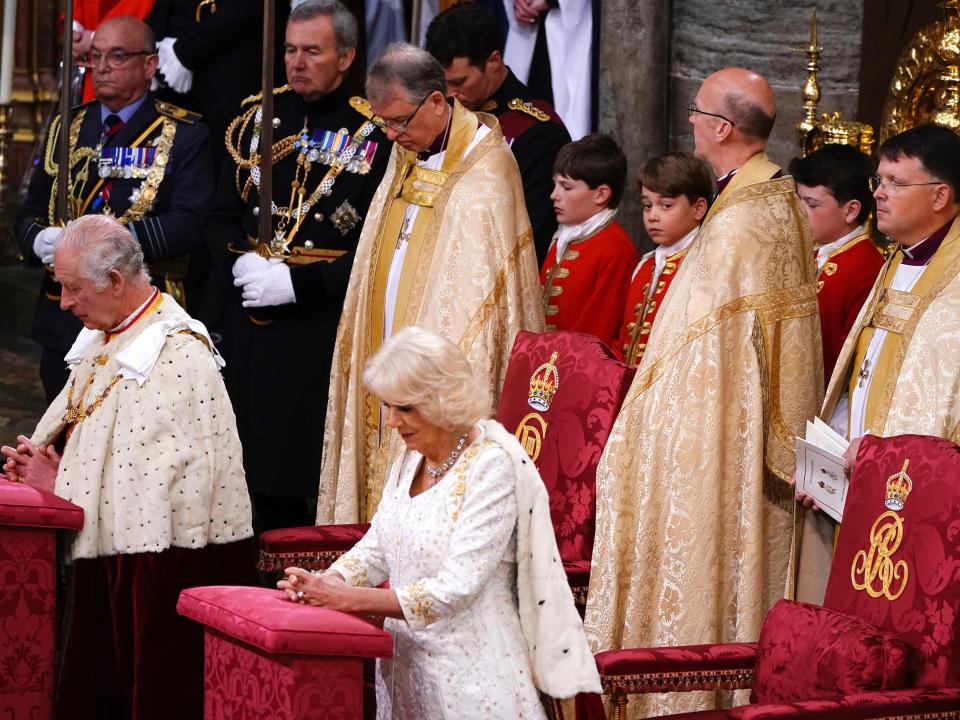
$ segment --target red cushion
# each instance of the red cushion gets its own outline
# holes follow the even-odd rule
[[[368,523],[298,527],[269,530],[261,534],[260,539],[261,552],[280,553],[322,551],[348,551],[366,532],[371,527]]]
[[[83,510],[78,506],[50,492],[38,489],[23,483],[7,481],[4,476],[0,476],[0,525],[52,528],[79,530],[83,527]]]
[[[177,606],[178,613],[270,653],[371,657],[392,657],[392,636],[361,618],[336,611],[288,602],[281,591],[255,587],[225,586],[194,587],[182,591]]]
[[[880,630],[858,618],[807,603],[780,600],[768,613],[761,631],[751,703],[786,703],[798,701],[836,698],[855,693],[906,687],[910,681],[909,666],[910,646],[904,639],[894,634]]]
[[[728,643],[640,649],[615,650],[598,653],[595,657],[601,676],[633,675],[645,673],[667,673],[701,671],[746,670],[753,668],[757,650],[757,643]]]
[[[854,468],[824,606],[862,618],[874,626],[900,634],[917,649],[913,659],[917,664],[914,685],[930,687],[960,687],[960,447],[948,441],[925,436],[907,435],[888,438],[864,437]],[[912,487],[901,508],[891,500],[892,508],[887,505],[888,480],[898,474],[909,459],[907,473]],[[871,538],[881,538],[884,530],[895,532],[888,537],[892,541],[901,520],[899,545],[884,561],[872,548]],[[883,571],[863,573],[864,559],[869,553],[873,558],[870,569]],[[889,586],[883,587],[883,577],[890,577]]]
[[[845,720],[869,720],[886,717],[921,716],[926,713],[928,717],[934,717],[934,713],[945,713],[952,710],[955,714],[951,717],[960,717],[960,688],[939,688],[935,689],[915,688],[916,689],[895,690],[854,695],[843,698],[844,715]],[[935,717],[948,717],[943,714]]]
[[[619,361],[605,344],[593,336],[578,332],[560,331],[537,334],[523,331],[518,333],[512,349],[496,418],[525,445],[540,472],[550,496],[550,508],[561,560],[590,560],[592,553],[595,522],[595,490],[596,468],[620,407],[636,372]],[[547,408],[540,404],[536,396],[531,403],[531,377],[546,373],[541,367],[551,362],[554,352],[557,377],[557,386],[547,393]]]
[[[727,711],[727,717],[733,720],[771,720],[781,718],[788,718],[792,720],[837,720],[842,717],[842,703],[837,700],[809,700],[789,703],[776,703],[740,706]]]

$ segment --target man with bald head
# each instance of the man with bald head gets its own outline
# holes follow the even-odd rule
[[[80,321],[60,307],[61,287],[54,277],[52,264],[64,221],[90,214],[107,214],[119,220],[141,245],[156,285],[184,303],[183,281],[190,253],[202,243],[202,227],[212,195],[213,175],[209,133],[199,116],[158,100],[149,89],[157,69],[156,47],[151,29],[136,17],[119,16],[100,24],[83,62],[90,70],[96,100],[72,109],[69,126],[70,164],[67,218],[56,217],[54,200],[59,170],[58,145],[60,117],[54,118],[41,157],[42,166],[33,174],[28,193],[17,220],[17,237],[24,256],[47,267],[36,306],[33,336],[42,347],[40,374],[49,402],[62,390],[69,373],[63,357],[82,328]]]
[[[809,226],[792,181],[763,152],[777,112],[768,82],[753,72],[731,67],[708,77],[689,108],[697,153],[720,177],[719,192],[665,298],[640,366],[610,436],[598,469],[596,534],[585,622],[594,651],[631,647],[750,641],[758,637],[765,612],[783,594],[791,537],[793,501],[789,483],[794,467],[794,438],[816,412],[822,393],[822,367],[814,263]],[[675,693],[668,698],[649,696],[631,702],[629,718],[712,708],[714,693]]]

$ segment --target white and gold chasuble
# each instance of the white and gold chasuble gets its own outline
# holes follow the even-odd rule
[[[667,294],[645,354],[609,438],[597,472],[597,523],[585,625],[594,652],[618,648],[757,640],[766,610],[783,595],[792,528],[793,492],[788,483],[794,469],[794,438],[818,409],[822,395],[822,363],[815,269],[809,227],[791,178],[770,179],[778,169],[761,153],[744,164],[716,199]],[[631,696],[630,718],[712,708],[718,699],[713,693],[677,693],[663,696]]]
[[[960,443],[960,260],[960,220],[955,218],[944,240],[928,264],[915,270],[922,271],[917,278],[909,267],[902,266],[903,252],[896,252],[884,266],[842,349],[820,415],[829,420],[839,410],[844,413],[842,400],[854,399],[858,406],[853,408],[858,430],[883,437],[904,434],[927,434]],[[798,534],[794,575],[797,599],[818,603],[823,601],[832,558],[835,524],[821,513],[805,512]],[[874,339],[882,334],[882,343],[878,351]],[[861,375],[866,359],[872,359],[867,371]],[[896,290],[896,278],[907,290]],[[852,403],[847,403],[848,422]]]
[[[79,355],[67,385],[43,414],[31,440],[43,448],[67,434],[55,483],[56,494],[84,508],[84,527],[75,535],[68,551],[68,558],[89,558],[127,553],[160,552],[173,546],[190,549],[235,541],[252,536],[250,504],[233,410],[204,330],[167,294],[158,294],[130,326],[111,336],[102,332],[85,331],[90,341]],[[143,360],[143,342],[163,347],[137,372],[117,360],[133,356]],[[79,408],[87,414],[77,422]]]
[[[381,445],[379,401],[362,388],[361,375],[367,361],[389,334],[410,325],[428,328],[450,339],[465,353],[479,377],[487,379],[494,401],[498,398],[514,337],[519,330],[543,331],[544,322],[535,252],[516,163],[494,118],[484,114],[474,115],[455,102],[448,144],[440,171],[416,167],[416,154],[394,145],[391,163],[372,202],[362,232],[340,322],[331,373],[317,516],[318,523],[369,521],[377,504],[388,466],[403,450],[397,434],[387,433]],[[403,262],[395,295],[387,296],[388,279],[401,232],[406,232]],[[402,228],[409,203],[419,204],[412,227]],[[388,333],[383,326],[386,303],[391,302],[393,325]],[[480,121],[490,130],[469,151]]]

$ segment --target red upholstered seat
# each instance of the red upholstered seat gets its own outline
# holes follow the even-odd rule
[[[366,532],[371,526],[367,523],[359,523],[275,529],[262,533],[260,540],[260,554],[258,568],[266,572],[281,572],[285,567],[297,566],[312,570],[322,570],[327,568],[339,557],[353,546]]]
[[[960,719],[960,447],[942,439],[909,435],[883,439],[870,436],[863,438],[855,465],[823,608],[781,600],[768,616],[758,646],[743,646],[741,673],[754,677],[761,701],[724,712],[724,717],[747,720],[784,717],[853,720],[872,718],[913,718]],[[597,659],[605,691],[614,694],[614,717],[618,717],[629,693],[734,687],[723,672],[735,658],[711,658],[711,648],[728,649],[730,645],[626,650],[599,653]],[[596,697],[579,699],[580,718],[602,717]],[[746,648],[754,647],[755,660]]]
[[[57,619],[56,553],[57,547],[56,529],[79,530],[83,525],[83,509],[49,492],[8,480],[0,474],[0,709],[0,716],[14,718],[42,718],[51,716],[55,673],[55,630]]]
[[[635,371],[618,360],[604,343],[592,336],[581,333],[559,331],[540,334],[520,331],[514,341],[496,418],[518,438],[538,468],[549,493],[552,519],[561,557],[578,605],[585,606],[595,525],[595,478],[597,465]],[[272,530],[262,534],[259,567],[265,571],[276,571],[293,564],[315,570],[325,569],[363,535],[369,525],[358,524]]]

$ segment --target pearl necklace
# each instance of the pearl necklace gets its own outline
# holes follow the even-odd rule
[[[447,459],[435,468],[431,468],[429,464],[425,460],[425,467],[426,471],[431,478],[431,486],[439,481],[442,477],[453,465],[463,451],[469,431],[460,437],[456,446]]]

